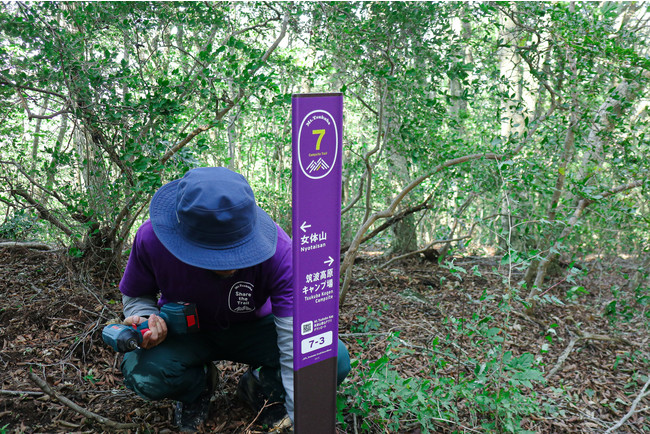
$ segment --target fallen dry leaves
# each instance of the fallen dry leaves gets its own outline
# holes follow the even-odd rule
[[[611,286],[625,284],[615,266],[603,271],[595,269],[580,283],[590,292],[576,303],[541,306],[534,318],[527,318],[518,304],[511,303],[518,314],[511,313],[507,319],[497,303],[506,290],[499,264],[491,258],[458,258],[456,262],[468,270],[476,265],[481,275],[462,274],[462,282],[434,263],[413,259],[397,262],[386,270],[378,269],[381,260],[362,255],[355,267],[355,280],[340,314],[340,334],[354,357],[372,361],[384,355],[390,332],[399,331],[400,344],[409,351],[401,355],[396,366],[404,378],[432,376],[430,352],[433,339],[450,335],[454,344],[448,349],[464,361],[482,357],[473,338],[451,326],[448,318],[470,318],[476,311],[501,327],[507,348],[516,354],[533,353],[546,373],[553,368],[571,340],[581,332],[624,339],[629,345],[620,340],[605,341],[580,339],[547,384],[536,389],[540,398],[558,409],[554,416],[542,412],[525,420],[525,428],[542,433],[573,432],[602,432],[624,416],[641,388],[650,369],[649,335],[643,306],[634,306],[632,297],[626,300],[630,309],[612,320],[602,313],[612,299]],[[134,423],[156,432],[173,432],[171,401],[147,402],[123,387],[119,369],[120,357],[101,342],[101,327],[120,315],[118,275],[91,277],[61,253],[41,252],[14,248],[0,250],[0,427],[6,426],[7,432],[100,432],[108,428],[49,397],[28,378],[30,371],[44,380],[59,393],[87,410],[119,423]],[[238,379],[247,367],[227,362],[219,362],[223,388],[204,431],[228,433],[262,432],[260,427],[250,426],[256,416],[236,399],[234,393]],[[646,398],[619,432],[640,432],[650,429],[647,419],[649,403]],[[471,370],[466,364],[450,363],[437,374],[452,375]],[[570,284],[559,284],[551,293],[561,299]],[[369,330],[364,330],[360,317],[375,318],[376,324]],[[353,371],[347,381],[356,381]],[[407,432],[420,432],[411,426]],[[345,419],[353,427],[351,416]]]

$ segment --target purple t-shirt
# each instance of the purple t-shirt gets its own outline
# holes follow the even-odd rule
[[[119,287],[124,296],[139,297],[146,296],[159,297],[158,305],[179,301],[197,304],[200,327],[205,330],[226,329],[230,324],[250,321],[272,313],[278,317],[288,317],[293,315],[292,266],[291,238],[278,225],[278,239],[275,254],[269,259],[260,264],[239,270],[231,277],[223,278],[208,270],[189,265],[179,260],[167,250],[154,233],[151,221],[147,220],[137,231],[127,265]]]

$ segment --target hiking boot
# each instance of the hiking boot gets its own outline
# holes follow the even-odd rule
[[[205,422],[209,414],[211,399],[218,385],[219,378],[217,369],[212,362],[206,366],[206,386],[197,399],[190,403],[176,402],[174,413],[174,422],[181,432],[196,432],[201,424]]]
[[[219,372],[217,368],[213,362],[209,362],[206,367],[206,379],[208,390],[210,393],[211,399],[216,391],[219,385],[220,381]]]
[[[268,428],[270,432],[285,432],[293,426],[289,417],[283,402],[270,402],[270,400],[263,391],[262,384],[249,367],[249,370],[242,375],[238,384],[236,394],[238,398],[244,402],[257,414],[256,423]]]

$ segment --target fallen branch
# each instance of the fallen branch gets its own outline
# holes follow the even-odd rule
[[[647,396],[650,395],[650,392],[645,392],[650,384],[650,375],[639,394],[633,402],[631,406],[629,411],[613,426],[608,429],[604,434],[610,433],[615,431],[623,425],[635,412],[635,410],[640,401]]]
[[[50,387],[48,383],[35,374],[30,370],[28,374],[31,380],[43,390],[46,394],[86,417],[94,420],[104,425],[117,429],[129,429],[138,427],[140,424],[130,423],[125,424],[113,421],[90,411],[80,406]]]
[[[393,334],[389,332],[367,332],[365,333],[345,333],[339,334],[338,338],[339,337],[341,338],[356,337],[377,336],[387,336]]]
[[[546,330],[548,329],[548,325],[540,320],[539,320],[533,316],[530,316],[525,313],[521,313],[515,310],[512,310],[511,313],[512,314],[532,323],[538,325],[541,329]],[[463,265],[461,264],[455,264],[458,265]]]
[[[60,425],[61,425],[67,428],[72,428],[77,429],[81,428],[81,426],[80,424],[76,424],[63,420],[57,420],[56,422]]]
[[[36,396],[42,396],[44,392],[30,391],[24,391],[6,390],[2,389],[1,391],[0,389],[0,395],[19,396],[27,395]]]
[[[397,261],[424,253],[430,249],[435,245],[449,243],[464,240],[470,238],[472,234],[464,236],[458,238],[452,239],[435,240],[424,247],[420,249],[397,256],[391,259],[377,268],[380,270],[386,269],[390,265]]]
[[[255,417],[244,430],[245,433],[252,433],[251,428],[261,416],[265,409],[270,407],[274,405],[284,405],[280,402],[273,402],[269,403],[269,401],[265,400],[264,404]],[[282,420],[277,422],[271,429],[268,433],[284,432],[284,430],[291,427],[292,425],[290,418],[286,415]]]
[[[587,333],[572,338],[568,345],[562,353],[558,359],[558,361],[551,371],[550,370],[545,379],[548,380],[556,374],[568,357],[574,347],[576,343],[582,340],[590,340],[605,341],[619,343],[632,346],[632,344],[628,341],[622,338],[613,338],[609,336],[605,335],[598,335]]]
[[[474,222],[471,227],[467,235],[451,239],[435,240],[430,243],[422,248],[393,258],[377,268],[381,270],[386,268],[393,263],[399,260],[414,256],[427,251],[437,244],[447,244],[453,242],[464,240],[472,237],[473,231],[478,222]]]
[[[0,248],[15,248],[19,247],[23,248],[46,251],[53,250],[53,247],[43,243],[37,242],[0,242]]]
[[[571,352],[576,343],[580,340],[585,339],[582,337],[575,337],[571,339],[568,345],[558,359],[558,361],[545,378],[547,380],[554,376],[566,360]]]

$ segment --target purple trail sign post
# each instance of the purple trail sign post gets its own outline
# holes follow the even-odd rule
[[[292,225],[294,284],[294,388],[295,408],[294,425],[296,434],[335,434],[336,394],[336,379],[338,344],[340,240],[341,176],[343,97],[340,93],[330,94],[297,94],[292,97],[292,144],[293,154],[292,177]]]

